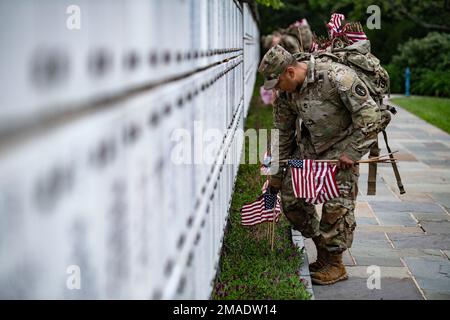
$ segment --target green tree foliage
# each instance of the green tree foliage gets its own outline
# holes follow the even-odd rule
[[[390,74],[392,87],[392,92],[403,92],[404,88],[404,70],[408,65],[411,70],[411,93],[423,95],[450,96],[450,34],[434,32],[432,32],[422,39],[412,39],[398,46],[398,53],[392,57],[392,61],[387,67]]]
[[[284,3],[280,0],[256,0],[256,4],[257,3],[263,6],[268,7],[275,9],[279,9],[283,7],[284,5]]]
[[[406,21],[410,21],[418,27],[424,28],[428,31],[439,31],[450,32],[450,24],[448,19],[448,15],[450,11],[450,3],[445,0],[434,0],[429,1],[417,0],[379,0],[375,2],[372,0],[361,0],[357,1],[351,0],[309,0],[309,4],[313,10],[329,11],[333,12],[340,11],[346,12],[349,18],[357,20],[363,19],[367,17],[367,8],[371,5],[378,5],[381,10],[382,17],[389,20]]]

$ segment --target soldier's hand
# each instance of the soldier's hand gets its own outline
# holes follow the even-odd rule
[[[282,181],[281,178],[272,176],[270,177],[269,178],[269,188],[268,188],[270,193],[272,194],[276,194],[281,188]]]
[[[355,165],[355,162],[351,159],[344,153],[340,156],[338,164],[338,166],[339,169],[348,169]]]

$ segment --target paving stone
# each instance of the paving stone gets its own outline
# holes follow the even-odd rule
[[[375,232],[369,232],[362,230],[357,226],[355,230],[354,237],[354,241],[367,240],[371,240],[388,241],[386,237],[383,233]]]
[[[446,159],[450,159],[450,153],[446,152],[434,152],[434,156],[435,155],[439,158]]]
[[[398,279],[396,278],[382,278],[380,284],[380,289],[367,289],[367,278],[351,277],[347,280],[336,283],[331,286],[319,286],[313,285],[313,288],[316,300],[423,300],[423,298],[411,278]]]
[[[376,188],[376,195],[372,197],[377,197],[374,199],[379,199],[379,197],[392,197],[393,200],[395,198],[395,194],[388,188],[384,182],[378,182]],[[359,191],[361,195],[367,195],[367,182],[363,182],[365,183],[359,183],[358,185]],[[387,199],[387,201],[392,201],[391,199]]]
[[[392,233],[388,233],[388,236],[393,243],[396,248],[407,248],[430,249],[435,249],[450,250],[450,235],[440,234],[429,235],[427,234],[420,234]]]
[[[444,258],[426,257],[405,257],[404,260],[420,287],[425,290],[430,290],[450,293],[450,261]]]
[[[412,154],[406,151],[403,150],[395,154],[395,158],[399,161],[418,161],[416,157]]]
[[[444,193],[448,192],[449,186],[444,184],[420,183],[416,183],[418,184],[409,184],[405,186],[406,192],[413,192],[418,193],[422,192],[431,193]],[[422,210],[418,210],[416,211],[420,211]],[[438,205],[435,206],[439,207]]]
[[[442,208],[436,204],[430,203],[405,202],[387,202],[373,201],[369,201],[369,203],[376,215],[377,211],[384,212],[443,212]]]
[[[367,202],[363,201],[358,201],[356,205],[355,212],[355,216],[358,217],[374,218],[374,214],[373,211]]]
[[[450,222],[448,221],[441,221],[437,222],[435,221],[426,221],[422,220],[420,223],[423,229],[429,234],[446,234],[450,235]]]
[[[411,184],[421,184],[425,183],[440,184],[444,184],[448,185],[450,182],[450,170],[435,169],[421,170],[413,169],[415,170],[408,169],[410,170],[401,170],[402,181],[405,187]],[[389,179],[389,175],[391,175],[390,180],[394,180],[396,176],[392,175],[392,170],[389,172],[388,170],[387,172],[383,171],[383,175],[384,173]]]
[[[369,266],[372,265],[392,267],[402,267],[403,265],[396,250],[389,248],[375,248],[377,247],[369,248],[354,247],[350,249],[352,255],[355,260],[357,265]]]
[[[354,236],[352,247],[371,248],[371,247],[392,248],[391,244],[390,244],[388,239],[384,233],[378,232],[362,232],[357,226]]]
[[[403,249],[396,249],[396,251],[399,257],[431,257],[442,258],[443,256],[441,250],[437,249],[425,249],[409,248],[405,248]]]
[[[351,254],[349,250],[346,250],[343,254],[342,258],[345,266],[353,266],[355,265],[354,261],[351,256],[350,254]]]
[[[439,193],[433,192],[435,193],[431,193],[431,197],[441,204],[442,205],[447,208],[450,209],[450,193]]]
[[[422,162],[418,162],[400,161],[397,165],[400,171],[402,177],[403,179],[404,172],[412,171],[416,171],[430,169],[430,167]],[[392,166],[390,166],[385,167],[380,167],[379,170],[380,173],[387,174],[390,172],[393,178],[395,179],[395,176],[393,176],[393,171]]]
[[[361,225],[378,225],[378,223],[376,219],[375,218],[363,217],[356,217],[356,221],[358,226]]]
[[[366,191],[364,190],[359,190],[360,194],[358,196],[358,200],[363,201],[372,201],[375,199],[378,201],[395,202],[393,201],[400,202],[402,201],[393,193],[391,194],[393,195],[387,195],[383,196],[379,195],[366,195]]]
[[[359,248],[363,249],[372,248],[382,248],[391,249],[392,247],[388,241],[387,239],[381,240],[370,240],[354,239],[352,246],[352,248]]]
[[[413,227],[417,226],[417,222],[413,219],[409,213],[403,212],[377,212],[376,215],[379,220],[381,225],[389,225],[406,226]]]
[[[425,290],[424,290],[423,291],[425,295],[428,300],[450,300],[450,292],[446,291]]]
[[[450,261],[450,250],[442,250],[443,252]]]
[[[410,202],[422,202],[434,203],[435,201],[430,195],[423,192],[424,191],[418,192],[412,192],[407,186],[405,187],[406,193],[402,194],[397,194],[397,195],[401,201]]]
[[[424,145],[427,149],[439,150],[450,151],[448,147],[444,144],[440,142],[425,142]]]
[[[399,267],[392,267],[380,266],[380,276],[383,278],[393,278],[402,279],[411,277],[409,273],[407,268],[403,266]],[[350,277],[354,277],[367,278],[374,273],[370,269],[369,271],[368,266],[355,266],[351,267],[346,267],[347,272]]]
[[[435,159],[431,160],[423,160],[423,162],[433,168],[433,167],[438,168],[448,168],[450,165],[450,160],[448,159]]]
[[[393,140],[396,139],[413,139],[413,136],[411,134],[404,132],[391,131],[388,133],[389,137],[388,138]]]
[[[361,231],[372,232],[376,232],[397,233],[415,233],[424,234],[423,230],[419,227],[397,226],[383,226],[381,225],[377,226],[365,225],[363,225],[358,227]]]
[[[450,215],[449,215],[445,213],[412,213],[415,218],[420,222],[421,221],[450,221]]]

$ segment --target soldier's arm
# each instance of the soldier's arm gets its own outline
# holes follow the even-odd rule
[[[280,179],[282,178],[282,171],[277,169],[291,157],[293,151],[292,148],[295,137],[295,122],[297,118],[297,114],[293,112],[287,99],[282,95],[275,100],[273,111],[273,119],[274,129],[277,129],[279,134],[278,139],[274,139],[271,143],[272,158],[271,173],[272,174],[271,178]],[[278,155],[276,151],[276,150],[278,150]]]
[[[377,138],[377,130],[380,124],[381,119],[380,115],[380,111],[377,105],[370,95],[367,87],[357,76],[355,72],[351,69],[347,67],[340,71],[340,75],[334,78],[341,100],[351,114],[354,130],[352,134],[339,143],[343,146],[342,150],[351,160],[356,161],[361,159],[369,150]]]

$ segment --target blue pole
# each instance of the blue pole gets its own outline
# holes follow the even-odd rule
[[[405,93],[406,97],[409,97],[410,95],[410,73],[411,75],[410,69],[408,66],[405,71]]]

